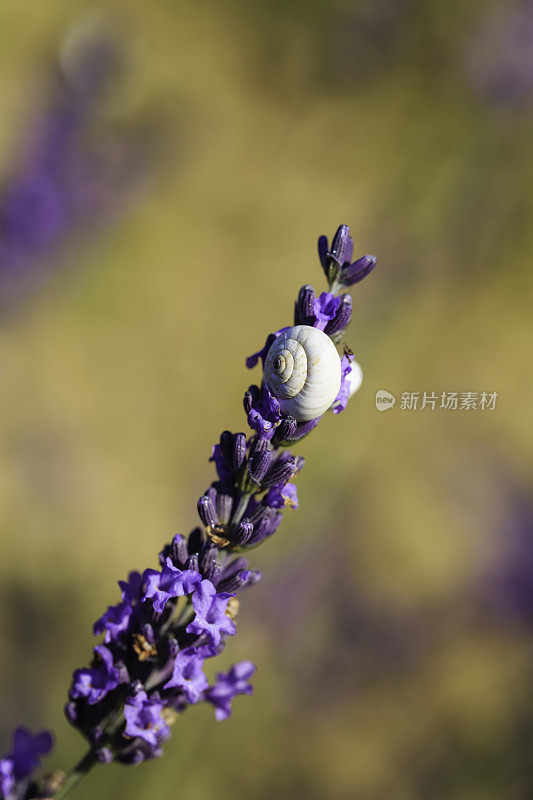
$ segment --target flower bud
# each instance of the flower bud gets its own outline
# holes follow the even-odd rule
[[[236,472],[241,467],[246,455],[246,437],[244,433],[238,433],[233,436],[231,455],[231,460],[233,468]]]
[[[221,569],[220,565],[216,563],[212,563],[203,573],[203,577],[211,582],[215,586],[217,585]]]
[[[269,443],[268,439],[257,434],[253,438],[251,442],[249,452],[250,458],[256,454],[264,451],[268,449]]]
[[[315,293],[313,287],[309,285],[301,287],[298,298],[295,304],[295,313],[294,315],[295,325],[301,324],[312,325],[314,320],[314,309]]]
[[[325,334],[332,336],[347,327],[351,319],[353,303],[350,295],[346,294],[341,297],[341,301],[334,317],[329,321],[324,329]]]
[[[252,478],[258,485],[262,481],[270,465],[272,455],[270,450],[266,450],[254,453],[249,463],[249,471]]]
[[[339,279],[344,286],[351,286],[361,281],[373,270],[376,265],[377,261],[376,257],[369,255],[365,255],[351,264],[347,264],[341,271]]]
[[[353,242],[351,238],[349,226],[345,225],[340,225],[334,236],[328,256],[336,262],[341,267],[346,263],[350,262],[353,251]]]
[[[190,555],[187,560],[185,564],[185,569],[194,571],[199,572],[199,561],[198,556],[195,552],[194,554]]]
[[[178,534],[174,536],[172,543],[172,552],[171,557],[173,561],[176,565],[183,564],[186,560],[188,556],[187,543],[186,539],[182,535]]]
[[[199,552],[203,545],[205,540],[204,533],[200,527],[196,527],[189,535],[188,539],[187,550],[187,557],[183,563],[187,563],[187,559],[189,558],[189,552],[194,553]]]
[[[245,518],[239,522],[235,529],[231,534],[231,539],[233,543],[238,545],[246,543],[252,535],[254,530],[254,526],[249,519]]]
[[[266,487],[272,486],[278,484],[286,484],[297,470],[295,458],[291,457],[284,461],[277,461],[268,471],[262,481],[262,485]]]
[[[99,763],[104,764],[110,764],[113,760],[113,753],[109,747],[105,747],[98,748],[95,752],[96,757]]]
[[[283,514],[270,508],[266,508],[265,513],[262,517],[259,523],[255,526],[254,531],[251,537],[248,541],[248,544],[257,544],[265,538],[271,535],[275,532],[281,521]]]
[[[70,701],[65,704],[64,708],[64,712],[67,720],[71,724],[76,727],[79,723],[78,714],[78,707],[77,703],[73,701]]]
[[[204,573],[209,570],[216,561],[216,558],[218,554],[218,548],[209,541],[202,549],[198,555],[199,568],[202,573]]]
[[[290,439],[294,434],[297,428],[297,421],[293,416],[289,415],[282,419],[278,427],[277,427],[275,436],[278,441],[284,441]]]
[[[205,527],[210,527],[216,525],[218,521],[215,505],[211,496],[210,497],[207,493],[199,498],[197,506],[200,518]]]
[[[226,430],[221,433],[220,440],[220,447],[224,456],[228,460],[230,460],[233,441],[233,434],[228,430]]]
[[[246,415],[250,414],[255,403],[259,400],[260,394],[259,388],[255,385],[251,385],[245,393],[243,400],[243,404]]]
[[[321,416],[311,420],[303,422],[297,424],[296,429],[294,433],[290,439],[294,442],[298,441],[308,434],[312,430],[316,427],[322,418]]]

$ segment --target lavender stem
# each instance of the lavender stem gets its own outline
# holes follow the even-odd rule
[[[57,793],[54,794],[54,800],[61,800],[61,798],[65,797],[69,791],[80,783],[83,779],[98,762],[96,755],[93,749],[91,748],[71,771],[67,776],[64,783]]]
[[[239,500],[235,513],[232,517],[232,524],[236,526],[240,522],[246,508],[248,504],[250,497],[252,493],[244,493]]]

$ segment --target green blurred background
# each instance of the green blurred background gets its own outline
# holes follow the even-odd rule
[[[101,767],[72,795],[78,798],[281,798],[383,800],[528,798],[532,795],[533,659],[532,428],[530,418],[532,201],[533,66],[515,59],[510,90],[505,58],[516,53],[505,38],[506,13],[518,4],[451,0],[157,2],[133,0],[106,4],[106,14],[130,48],[131,68],[115,110],[120,125],[141,121],[160,130],[150,181],[111,226],[70,241],[60,263],[0,324],[0,633],[1,745],[6,750],[15,724],[54,728],[58,743],[47,765],[68,769],[85,746],[61,715],[71,670],[88,661],[92,623],[117,596],[115,581],[132,569],[155,565],[158,548],[176,532],[188,532],[196,523],[195,502],[213,476],[207,459],[221,429],[243,430],[242,393],[258,375],[246,373],[243,359],[262,345],[267,333],[291,322],[293,300],[304,282],[325,289],[315,250],[317,236],[349,223],[358,256],[370,251],[378,257],[377,271],[354,291],[355,314],[348,338],[366,374],[363,386],[342,415],[328,418],[298,449],[308,462],[298,481],[300,507],[251,561],[263,570],[263,582],[243,596],[238,635],[220,661],[250,658],[258,664],[254,697],[237,699],[231,720],[216,724],[210,708],[192,708],[177,724],[163,760],[133,768]],[[70,29],[101,8],[86,2],[4,3],[0,6],[0,165],[7,174],[41,85]],[[390,391],[491,391],[499,394],[495,411],[375,411],[374,395],[381,387]]]

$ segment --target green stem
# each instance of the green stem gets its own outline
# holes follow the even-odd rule
[[[252,493],[249,492],[242,495],[240,499],[235,512],[233,516],[231,521],[233,525],[237,525],[240,521],[242,517],[247,506],[249,500]]]
[[[335,278],[329,284],[329,292],[335,295],[337,295],[342,291],[344,287],[337,281],[337,276],[335,276]]]
[[[67,776],[63,785],[54,796],[54,800],[59,800],[64,797],[73,788],[81,782],[81,781],[98,762],[96,755],[94,750],[90,749],[83,757]]]

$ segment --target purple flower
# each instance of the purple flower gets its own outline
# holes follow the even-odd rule
[[[201,579],[201,575],[193,570],[180,570],[173,565],[171,558],[167,557],[165,565],[160,572],[152,569],[147,569],[143,574],[143,581],[146,585],[144,598],[152,600],[154,610],[159,613],[163,611],[167,601],[172,598],[190,594]]]
[[[139,737],[150,746],[156,747],[170,736],[170,729],[161,715],[165,705],[159,698],[149,698],[146,691],[142,690],[126,700],[124,707],[124,716],[126,720],[125,735],[134,738]]]
[[[94,634],[98,635],[105,632],[105,642],[117,641],[123,632],[127,630],[133,610],[133,604],[139,602],[142,583],[141,575],[137,572],[131,572],[128,577],[128,581],[119,581],[119,585],[122,591],[122,598],[121,602],[113,606],[109,606],[103,616],[96,621],[93,627]]]
[[[174,668],[172,677],[168,683],[164,686],[165,689],[174,687],[182,689],[187,701],[192,704],[196,703],[200,698],[202,693],[208,686],[208,682],[206,677],[202,670],[205,658],[200,654],[203,648],[189,647],[177,653],[174,664]]]
[[[226,673],[218,673],[216,684],[208,689],[206,693],[206,698],[215,708],[215,718],[219,721],[226,719],[231,715],[231,703],[236,696],[240,694],[253,694],[253,687],[247,680],[253,675],[256,670],[255,665],[249,661],[242,661],[232,666],[230,670]]]
[[[321,330],[324,330],[329,322],[336,316],[339,306],[341,302],[341,298],[328,292],[323,292],[319,297],[314,300],[314,321],[313,326]]]
[[[112,653],[105,645],[98,645],[94,649],[98,659],[97,666],[90,668],[82,668],[74,671],[72,685],[70,691],[70,697],[74,699],[79,698],[85,698],[90,705],[96,704],[109,692],[116,688],[121,681],[120,670],[114,665]]]
[[[309,325],[321,330],[330,336],[339,335],[351,321],[352,309],[352,298],[347,294],[338,296],[330,292],[324,292],[317,298],[312,286],[306,285],[301,289],[295,305],[294,325]]]
[[[227,460],[219,443],[213,446],[212,454],[210,461],[214,461],[219,478],[224,484],[228,484],[232,482],[234,473]]]
[[[337,414],[346,409],[349,397],[349,386],[348,376],[352,371],[351,362],[354,359],[352,355],[344,354],[341,360],[341,383],[338,394],[332,405],[332,409],[335,414]]]
[[[267,506],[271,508],[279,508],[288,507],[294,510],[298,508],[298,504],[297,489],[295,485],[289,482],[282,487],[276,486],[272,487],[267,493],[264,501]]]
[[[143,580],[139,572],[133,571],[129,573],[127,581],[118,581],[122,594],[122,599],[132,602],[140,602],[142,585],[143,585]]]
[[[235,595],[224,592],[217,594],[214,586],[209,580],[203,579],[192,595],[192,604],[196,615],[194,619],[186,628],[187,633],[207,634],[212,645],[217,648],[220,643],[222,634],[232,635],[236,634],[236,627],[234,623],[225,613],[228,600]]]
[[[362,381],[362,370],[352,354],[345,354],[341,360],[341,367],[342,371],[341,382],[339,392],[332,405],[333,414],[337,414],[346,409],[348,401],[361,385]]]
[[[93,627],[93,631],[95,635],[99,635],[105,631],[105,643],[117,640],[120,636],[128,627],[132,611],[132,607],[129,600],[124,600],[114,606],[110,606],[101,618],[96,621]]]
[[[51,734],[47,731],[43,731],[33,736],[26,728],[18,727],[13,734],[12,751],[0,760],[0,791],[5,798],[9,798],[17,782],[26,779],[40,763],[40,756],[48,754],[52,748],[53,742]]]
[[[250,369],[256,366],[260,358],[263,366],[264,366],[264,362],[269,349],[272,344],[282,332],[288,329],[288,325],[269,335],[263,348],[247,358],[246,361],[246,367]]]
[[[14,772],[14,766],[11,758],[6,757],[1,759],[0,760],[0,790],[2,797],[9,798],[16,782]]]
[[[2,797],[8,798],[10,795],[15,785],[14,767],[11,758],[2,758],[0,761],[0,792]]]
[[[260,389],[256,386],[251,386],[245,394],[243,403],[247,415],[248,423],[262,438],[270,440],[274,434],[275,430],[281,419],[281,414],[279,401],[273,396],[264,384]]]
[[[220,481],[227,486],[231,486],[234,480],[235,474],[241,467],[246,456],[246,437],[244,433],[239,433],[233,434],[229,431],[224,431],[221,435],[220,442],[213,447],[212,454],[210,461],[214,461]]]

